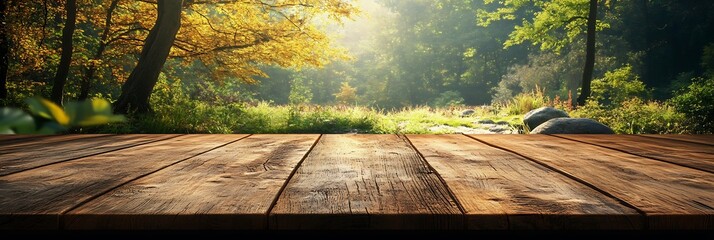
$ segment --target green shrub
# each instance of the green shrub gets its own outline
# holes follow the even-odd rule
[[[686,122],[686,116],[678,111],[670,104],[651,101],[646,102],[638,98],[634,98],[620,103],[618,107],[613,108],[604,106],[593,100],[588,101],[586,105],[580,107],[576,110],[570,112],[571,117],[590,118],[602,123],[613,129],[616,133],[623,134],[674,134],[687,133]]]
[[[605,73],[603,78],[593,80],[592,85],[592,95],[591,99],[605,105],[611,105],[616,106],[625,101],[634,97],[643,98],[648,98],[650,94],[643,83],[636,74],[632,73],[632,68],[630,65]]]
[[[693,83],[686,88],[676,92],[674,97],[670,100],[677,110],[683,113],[687,116],[688,122],[692,127],[694,132],[701,133],[714,133],[714,77],[707,79],[695,79]]]

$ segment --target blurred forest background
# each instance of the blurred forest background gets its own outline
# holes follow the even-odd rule
[[[606,124],[619,133],[710,133],[714,132],[714,1],[702,0],[358,0],[102,0],[6,0],[1,3],[0,55],[0,100],[3,106],[27,108],[25,99],[40,95],[60,105],[69,101],[102,98],[111,101],[116,111],[127,116],[127,121],[98,127],[71,128],[71,132],[153,133],[443,133],[483,129],[493,132],[522,132],[522,114],[545,105],[566,110],[571,116],[592,118]],[[464,116],[462,110],[473,109],[476,114]]]

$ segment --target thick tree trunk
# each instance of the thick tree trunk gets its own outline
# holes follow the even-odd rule
[[[7,24],[6,17],[7,1],[1,0],[0,3],[0,100],[8,98],[7,81],[7,76],[9,65],[9,40],[7,36]]]
[[[166,61],[180,26],[182,4],[183,0],[158,0],[158,17],[156,22],[145,41],[139,61],[122,88],[122,93],[115,105],[115,112],[120,113],[136,112],[141,113],[150,111],[149,98],[158,79],[161,70]]]
[[[56,103],[61,105],[63,100],[64,88],[69,72],[73,50],[73,44],[72,40],[74,31],[75,30],[77,9],[76,8],[76,0],[67,0],[66,3],[65,8],[67,16],[62,33],[62,49],[60,61],[55,77],[51,95],[51,99]]]
[[[107,41],[109,36],[110,30],[112,23],[112,19],[114,11],[118,4],[119,0],[112,0],[111,4],[107,10],[104,29],[98,46],[94,56],[93,60],[98,61],[102,59],[105,50],[107,46]],[[97,66],[92,63],[85,72],[81,82],[79,100],[84,100],[88,97],[91,87],[91,82],[94,78],[97,70]]]
[[[583,74],[581,88],[581,92],[577,100],[577,104],[581,106],[585,105],[586,101],[590,96],[591,92],[591,84],[593,76],[596,48],[595,50],[596,32],[597,10],[598,0],[590,0],[589,13],[587,25],[586,59]]]

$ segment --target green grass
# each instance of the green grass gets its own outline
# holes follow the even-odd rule
[[[522,121],[523,116],[527,111],[544,106],[553,106],[568,111],[571,116],[591,118],[610,126],[616,133],[638,134],[645,133],[689,133],[689,128],[685,124],[685,117],[673,107],[667,104],[635,99],[623,102],[619,107],[604,107],[593,102],[576,110],[570,109],[567,104],[556,99],[552,100],[537,91],[532,93],[519,95],[506,105],[500,106],[434,108],[426,106],[412,107],[389,111],[357,106],[280,105],[274,105],[264,102],[249,104],[230,103],[210,104],[185,98],[177,98],[162,102],[158,101],[153,102],[155,110],[153,114],[129,116],[129,121],[92,128],[80,129],[79,132],[98,133],[277,133],[338,133],[415,134],[454,133],[449,127],[458,127],[462,126],[475,129],[488,129],[490,125],[482,125],[474,122],[489,120],[496,123],[505,122],[513,129],[525,133]],[[474,109],[476,113],[467,117],[460,117],[461,111],[468,108]]]
[[[442,133],[453,133],[447,130],[434,132],[428,129],[432,127],[441,126],[478,128],[477,120],[490,119],[496,122],[503,120],[518,126],[521,120],[520,116],[501,116],[486,108],[474,108],[477,113],[468,117],[460,117],[461,111],[467,107],[433,108],[425,106],[406,108],[393,111],[385,111],[371,108],[356,106],[280,105],[273,105],[265,102],[261,102],[251,105],[232,104],[220,105],[211,105],[198,101],[181,101],[170,104],[156,106],[152,114],[129,116],[128,122],[112,124],[100,127],[80,130],[84,132],[103,133],[262,133],[359,133],[392,134],[396,133],[409,134]]]

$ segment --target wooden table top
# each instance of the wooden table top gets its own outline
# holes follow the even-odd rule
[[[714,135],[316,135],[133,135],[0,136],[0,229],[296,229],[666,229],[714,229]]]

